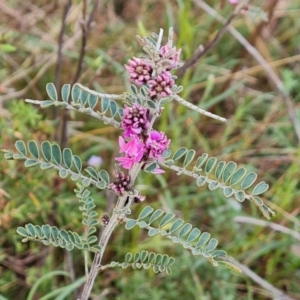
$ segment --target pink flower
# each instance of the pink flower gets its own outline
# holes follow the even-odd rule
[[[125,65],[126,70],[129,72],[130,80],[131,80],[135,83],[140,86],[145,84],[151,79],[151,75],[153,70],[151,66],[146,62],[142,59],[137,58],[133,57],[133,59],[129,61],[128,65]]]
[[[172,48],[170,47],[168,43],[160,48],[160,56],[164,58],[169,60],[170,64],[170,66],[165,70],[170,70],[176,68],[179,64],[179,59],[181,51],[181,49],[180,49],[176,51],[176,47]]]
[[[119,139],[120,153],[124,152],[125,153],[125,157],[116,157],[115,159],[120,162],[121,167],[122,166],[126,169],[130,169],[133,165],[134,163],[139,162],[140,162],[143,157],[144,153],[144,144],[139,140],[137,136],[133,136],[130,141],[126,143],[124,139],[120,136]]]
[[[142,131],[147,129],[149,126],[149,122],[148,118],[149,114],[149,110],[148,109],[137,104],[133,104],[133,106],[131,107],[125,106],[122,119],[121,126],[124,130],[124,138],[128,138],[132,136],[141,134]]]
[[[170,139],[167,139],[167,137],[164,132],[160,132],[153,130],[155,131],[151,131],[145,145],[146,145],[148,156],[151,159],[161,159],[162,155],[164,152],[168,147],[170,143]]]
[[[231,4],[236,5],[238,4],[238,0],[228,0]]]
[[[171,88],[173,87],[174,83],[174,81],[171,75],[168,71],[165,71],[160,74],[154,79],[148,81],[148,83],[150,87],[150,99],[154,99],[158,97],[166,97],[172,94]]]

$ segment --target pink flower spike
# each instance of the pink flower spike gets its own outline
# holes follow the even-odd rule
[[[124,167],[126,169],[130,169],[133,165],[136,162],[140,162],[142,159],[144,155],[144,144],[139,140],[137,136],[133,136],[130,141],[127,144],[122,137],[119,137],[119,139],[120,153],[125,152],[125,157],[116,157],[115,159],[120,162],[120,165]]]
[[[161,159],[162,155],[164,152],[168,147],[170,143],[170,139],[167,139],[167,137],[164,132],[159,132],[154,130],[150,132],[148,139],[147,139],[145,144],[147,149],[148,157],[151,159]]]
[[[149,127],[149,110],[146,108],[137,104],[133,104],[132,108],[126,105],[123,111],[123,115],[122,119],[121,126],[124,130],[124,137],[128,138],[132,136],[136,136],[140,134]]]
[[[129,72],[129,76],[131,81],[140,86],[145,84],[151,79],[151,75],[153,70],[151,66],[146,62],[142,59],[137,58],[133,57],[133,59],[128,61],[128,65],[125,65],[126,70]]]

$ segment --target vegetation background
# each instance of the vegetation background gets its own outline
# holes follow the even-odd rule
[[[93,299],[130,299],[134,300],[161,299],[227,299],[273,299],[277,288],[283,295],[280,299],[300,299],[300,239],[299,140],[295,132],[300,124],[300,64],[300,4],[298,0],[255,0],[250,4],[261,8],[269,18],[268,22],[263,21],[264,15],[253,7],[233,18],[231,23],[262,56],[280,79],[288,93],[288,97],[284,97],[264,68],[231,33],[226,32],[193,67],[189,68],[177,81],[185,87],[180,96],[197,105],[229,119],[228,123],[224,124],[200,115],[175,103],[168,104],[156,126],[171,138],[173,150],[183,146],[196,149],[199,156],[203,151],[226,161],[232,160],[259,174],[259,179],[267,181],[271,187],[263,199],[277,214],[268,222],[264,222],[261,213],[248,202],[241,204],[233,199],[226,199],[219,191],[211,192],[205,187],[199,188],[188,179],[168,171],[164,176],[142,174],[137,181],[149,205],[171,211],[218,239],[220,248],[225,250],[245,267],[242,276],[225,269],[213,267],[200,257],[194,257],[188,252],[172,247],[171,243],[159,237],[149,238],[141,231],[126,231],[121,225],[113,235],[106,256],[107,260],[122,261],[126,253],[144,249],[166,253],[176,258],[172,275],[155,275],[152,271],[109,269],[99,276],[93,291]],[[224,26],[200,7],[201,1],[182,0],[144,1],[132,0],[99,1],[95,8],[96,1],[41,1],[0,0],[0,148],[14,149],[14,143],[17,139],[42,141],[46,139],[66,144],[85,161],[95,154],[103,158],[103,167],[112,173],[119,131],[83,115],[71,114],[67,123],[66,137],[62,137],[62,119],[66,117],[62,111],[42,110],[24,102],[25,98],[46,99],[45,84],[53,81],[58,87],[65,83],[77,82],[100,91],[118,94],[130,87],[124,65],[128,59],[141,54],[141,48],[135,38],[136,34],[145,35],[164,29],[166,38],[169,26],[174,26],[176,46],[182,49],[182,60],[188,60],[200,45],[207,46]],[[63,250],[34,243],[23,244],[15,229],[27,223],[42,224],[46,223],[79,232],[82,228],[78,204],[73,192],[74,182],[60,179],[55,171],[42,171],[37,168],[27,169],[19,162],[0,159],[0,299],[74,299],[74,294],[58,295],[50,294],[84,277],[83,258],[79,251],[67,252]],[[100,216],[111,209],[115,200],[111,195],[92,190]],[[208,4],[228,21],[235,8],[225,0],[206,0]],[[90,29],[82,25],[91,17]],[[292,108],[288,112],[286,99],[291,100]],[[138,213],[145,204],[135,207],[134,215]],[[81,56],[82,43],[86,43],[86,52]],[[289,117],[292,111],[295,115],[292,123]],[[61,273],[54,270],[67,271],[70,276]],[[260,276],[255,279],[249,270]],[[88,30],[82,39],[83,28]]]

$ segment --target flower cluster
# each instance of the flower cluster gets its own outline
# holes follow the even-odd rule
[[[170,141],[164,133],[149,129],[151,116],[149,109],[139,104],[135,103],[131,106],[125,105],[121,122],[121,126],[124,135],[119,137],[119,152],[124,154],[124,156],[115,158],[124,169],[131,169],[135,163],[141,163],[145,166],[149,162],[162,160],[162,156],[169,146]],[[149,98],[153,100],[157,100],[172,95],[172,88],[175,83],[173,77],[169,71],[179,66],[179,58],[181,50],[177,50],[166,44],[159,49],[158,53],[158,58],[155,62],[147,59],[133,57],[125,67],[129,74],[130,80],[139,86],[146,85],[149,87]],[[117,172],[114,181],[110,186],[118,195],[130,190],[130,178],[122,172]],[[158,167],[152,172],[157,174],[165,172]],[[133,199],[137,203],[145,199],[141,196]]]
[[[137,104],[133,104],[133,106],[131,107],[125,106],[122,119],[121,126],[124,131],[124,137],[127,138],[140,134],[149,127],[149,111],[148,109]]]
[[[182,49],[177,50],[169,46],[169,43],[160,48],[158,54],[159,58],[156,62],[152,61],[141,58],[134,57],[128,61],[128,65],[124,65],[129,74],[130,80],[139,86],[147,84],[150,88],[150,99],[155,100],[169,96],[172,94],[172,90],[171,90],[175,83],[170,72],[169,71],[178,67],[179,65],[179,57]]]
[[[151,79],[151,75],[153,70],[151,66],[146,62],[142,59],[137,58],[133,57],[133,59],[129,61],[129,65],[125,65],[126,70],[129,72],[130,78],[135,83],[140,86],[145,84]]]
[[[121,194],[125,191],[131,190],[130,189],[130,176],[128,175],[126,175],[122,172],[115,172],[115,180],[110,184],[110,188],[116,192],[117,194]]]

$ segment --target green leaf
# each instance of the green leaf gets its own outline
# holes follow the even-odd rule
[[[140,220],[146,217],[152,213],[154,209],[150,206],[146,206],[141,212],[138,218],[138,220]]]
[[[148,163],[145,165],[144,170],[144,171],[148,173],[152,173],[157,167],[157,163],[154,161],[155,162]]]
[[[82,180],[82,184],[84,187],[88,187],[91,183],[91,178],[85,178]],[[104,182],[100,181],[102,182],[99,182],[96,184],[96,186],[99,188],[100,185],[102,189],[105,188],[105,186],[106,186]],[[99,187],[98,185],[98,183],[99,183]],[[103,186],[104,184],[104,187]]]
[[[27,159],[24,164],[26,168],[27,166],[28,168],[34,166],[38,164],[38,161],[34,159]]]
[[[172,153],[172,152],[169,148],[167,149],[163,152],[162,157],[165,159],[169,157]]]
[[[189,223],[186,223],[181,229],[178,235],[179,237],[183,237],[191,231],[192,227],[193,226]]]
[[[154,236],[158,234],[159,233],[159,229],[153,228],[152,228],[148,231],[148,235],[150,236]]]
[[[252,192],[252,195],[258,195],[263,193],[268,190],[269,186],[268,184],[263,181],[263,182],[258,183],[254,188]]]
[[[30,236],[29,235],[29,232],[23,227],[18,227],[16,231],[19,235],[26,237]]]
[[[230,184],[233,185],[237,184],[239,182],[243,179],[246,173],[246,169],[244,168],[241,168],[237,169],[233,175],[230,180]]]
[[[129,230],[135,227],[137,223],[137,220],[131,219],[130,219],[126,222],[125,227],[125,229]]]
[[[77,84],[73,85],[71,94],[72,96],[72,100],[76,103],[78,102],[80,98],[81,90]]]
[[[96,227],[90,227],[88,230],[88,234],[86,235],[90,235],[96,232],[97,231]]]
[[[191,243],[193,241],[199,237],[201,233],[201,232],[198,228],[194,228],[190,233],[187,239],[187,242]]]
[[[44,157],[46,161],[50,162],[52,157],[52,150],[50,142],[46,141],[43,141],[41,145],[41,150]]]
[[[143,250],[141,253],[141,257],[140,258],[141,262],[145,262],[148,256],[148,251]]]
[[[170,257],[168,262],[167,265],[169,267],[170,267],[174,264],[175,260],[173,257]]]
[[[149,224],[150,224],[152,223],[164,214],[164,211],[161,209],[159,209],[155,211],[151,216],[149,220]]]
[[[111,100],[110,102],[110,106],[109,106],[111,114],[113,117],[115,116],[118,110],[117,103],[116,105],[115,101]]]
[[[212,171],[217,162],[217,158],[213,157],[210,157],[207,162],[205,166],[205,172],[206,174],[210,174]]]
[[[64,102],[68,103],[70,95],[71,89],[71,85],[69,84],[64,84],[62,87],[61,91],[61,95]]]
[[[198,248],[202,246],[207,243],[210,238],[211,235],[207,232],[203,232],[200,237],[196,245],[196,248]]]
[[[69,242],[69,236],[66,230],[63,229],[59,231],[59,236],[67,242]]]
[[[229,180],[235,171],[237,167],[237,164],[235,162],[229,161],[231,162],[228,162],[223,172],[222,177],[223,181],[225,182],[229,181]]]
[[[155,263],[156,265],[160,265],[162,260],[162,256],[159,252],[156,256]]]
[[[54,105],[55,101],[54,103],[52,100],[47,100],[43,101],[40,105],[41,108],[46,108],[50,106]]]
[[[166,266],[166,271],[167,275],[171,275],[172,273],[171,268],[167,267]]]
[[[214,250],[217,246],[218,244],[218,240],[217,240],[214,238],[210,239],[210,240],[205,250],[206,252],[210,252]]]
[[[179,159],[185,155],[185,154],[188,150],[187,148],[183,147],[179,148],[174,154],[172,159],[174,160],[174,161]]]
[[[54,101],[58,101],[57,92],[54,84],[52,83],[47,83],[46,88],[47,94],[49,95],[50,99],[52,99]]]
[[[1,43],[0,46],[0,52],[4,52],[9,53],[14,52],[18,49],[16,47],[8,43]],[[0,299],[1,300],[1,296]]]
[[[39,152],[38,147],[35,141],[31,140],[28,143],[28,149],[30,153],[34,158],[39,159]]]
[[[133,258],[133,262],[135,262],[135,263],[139,261],[140,257],[140,254],[139,253],[135,253]]]
[[[148,263],[152,264],[154,261],[156,257],[155,253],[151,252],[150,253],[148,257]]]
[[[86,106],[84,105],[88,102],[87,101],[89,95],[87,91],[83,90],[82,89],[80,96],[80,101],[82,105],[82,106]]]
[[[98,175],[96,171],[93,167],[90,166],[88,167],[85,169],[84,169],[93,179],[98,180]]]
[[[253,172],[251,172],[247,174],[243,181],[241,185],[241,189],[245,190],[246,189],[250,187],[255,181],[257,178],[257,174]]]
[[[62,178],[66,178],[68,175],[68,170],[64,169],[60,169],[59,172],[59,176]]]
[[[199,176],[196,181],[197,186],[199,186],[199,187],[204,185],[206,183],[207,179],[207,177],[201,176]]]
[[[98,96],[94,95],[95,94],[90,94],[90,95],[88,99],[88,103],[89,107],[93,110],[96,106],[98,102]]]
[[[166,214],[160,222],[159,227],[161,228],[163,227],[170,222],[171,222],[171,221],[175,216],[175,214],[173,213],[170,213]]]
[[[63,159],[64,163],[69,170],[72,166],[72,153],[71,149],[67,148],[63,149]]]
[[[245,192],[243,191],[237,191],[239,192],[235,192],[234,195],[237,201],[238,200],[240,202],[244,202],[245,198]]]
[[[172,225],[169,230],[169,233],[175,232],[177,230],[184,224],[184,220],[180,219],[177,219]]]
[[[263,206],[264,204],[261,198],[260,198],[256,196],[252,196],[251,199],[255,204],[257,206]]]
[[[15,146],[18,152],[24,156],[27,156],[27,150],[25,144],[22,140],[18,140],[17,142],[16,140]]]
[[[185,159],[183,165],[184,168],[188,166],[193,160],[195,156],[196,151],[192,149],[188,151],[185,157]]]
[[[100,170],[98,174],[98,175],[101,179],[102,180],[107,184],[111,183],[110,182],[110,178],[108,172],[105,170]]]
[[[24,156],[21,154],[13,154],[12,152],[12,156],[14,160],[24,160],[25,159],[26,160],[26,158],[24,158]]]
[[[59,165],[61,164],[61,151],[59,145],[55,144],[53,144],[51,145],[52,149],[52,155],[55,162]]]
[[[98,239],[97,238],[94,234],[93,236],[90,236],[87,241],[88,244],[92,244],[96,243]]]
[[[219,161],[215,170],[215,175],[217,179],[221,179],[223,171],[223,169],[226,163],[225,161]]]
[[[127,253],[125,257],[125,262],[130,263],[132,259],[132,254],[131,253]]]
[[[44,237],[43,233],[42,232],[41,227],[38,225],[34,225],[36,234],[37,234],[38,238],[40,238],[40,239]]]
[[[54,240],[57,240],[59,237],[59,231],[57,227],[55,226],[53,226],[50,228],[51,234]]]
[[[226,257],[227,255],[227,253],[223,250],[216,250],[212,253],[212,257]]]
[[[82,162],[79,156],[75,155],[73,155],[72,158],[75,166],[78,172],[80,173],[82,169]]]
[[[205,162],[208,157],[208,154],[207,153],[203,153],[200,157],[198,157],[196,164],[196,166],[199,170]]]
[[[51,235],[51,229],[50,225],[46,224],[47,225],[42,225],[42,231],[44,235],[46,238],[47,239],[49,240]]]
[[[101,110],[103,113],[106,112],[109,107],[109,103],[110,101],[109,99],[104,97],[104,98],[101,99]]]
[[[88,227],[91,227],[96,225],[100,222],[98,220],[94,219],[90,220],[89,219],[87,223]]]
[[[223,192],[224,196],[228,198],[229,197],[233,195],[234,191],[233,189],[229,187],[225,187],[223,190]]]
[[[208,186],[209,190],[214,191],[212,190],[216,190],[219,186],[219,182],[215,181],[211,181]]]

